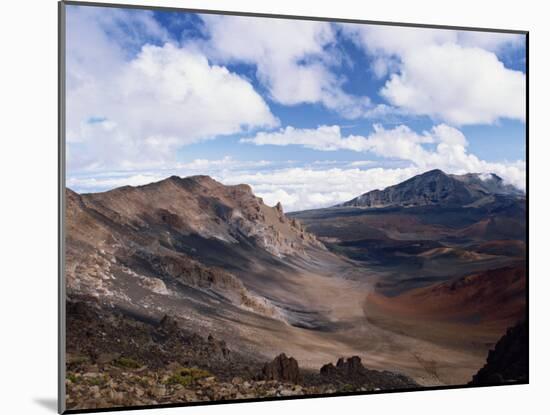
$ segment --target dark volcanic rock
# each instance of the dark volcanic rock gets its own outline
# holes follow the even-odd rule
[[[403,389],[417,387],[420,386],[411,379],[403,375],[386,371],[382,372],[365,368],[361,362],[360,356],[353,356],[347,359],[339,358],[335,367],[331,362],[321,367],[320,372],[321,379],[325,382],[332,383],[338,385],[350,385],[354,387],[365,387],[368,389]]]
[[[338,372],[336,367],[331,363],[328,363],[321,367],[320,372],[321,376],[324,377],[332,377],[336,376]]]
[[[283,352],[271,362],[264,365],[261,376],[264,380],[275,380],[294,383],[300,383],[302,380],[302,376],[299,369],[298,362],[292,357],[287,357]]]
[[[235,352],[231,352],[224,341],[209,335],[205,338],[179,325],[174,317],[165,314],[160,320],[147,319],[118,309],[105,310],[88,303],[79,298],[67,302],[67,352],[76,356],[88,356],[90,361],[100,365],[108,363],[119,357],[130,358],[155,370],[165,367],[175,361],[186,366],[207,368],[220,378],[230,378],[237,375],[251,377],[261,369],[261,363]],[[68,369],[75,368],[68,364]]]
[[[335,366],[331,363],[324,365],[320,370],[321,376],[338,379],[337,378],[350,380],[350,381],[363,376],[368,370],[362,365],[360,357],[356,356],[353,356],[347,359],[339,358]]]
[[[507,332],[497,343],[494,349],[489,352],[486,363],[473,378],[469,385],[494,385],[528,381],[528,331],[526,322],[522,322],[507,330]]]
[[[351,377],[361,373],[365,369],[361,362],[361,359],[357,356],[353,356],[345,361],[341,358],[337,363],[337,368],[342,369],[340,370],[345,370],[346,374]]]

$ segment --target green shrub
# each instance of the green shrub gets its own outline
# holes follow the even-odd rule
[[[197,368],[184,368],[179,369],[164,382],[168,385],[172,385],[177,384],[184,386],[188,386],[195,381],[204,378],[212,376],[211,372]]]
[[[190,385],[192,383],[193,379],[191,376],[187,375],[188,376],[183,376],[179,374],[173,374],[166,380],[165,384],[169,385],[173,385],[177,384],[181,385],[185,387]]]
[[[178,371],[179,374],[183,376],[190,376],[194,379],[199,379],[209,377],[213,375],[209,372],[205,370],[197,368],[191,367],[193,368],[180,368]]]
[[[120,357],[113,362],[114,365],[119,367],[122,368],[133,369],[140,368],[142,365],[134,359],[125,357]]]
[[[91,378],[87,378],[87,383],[92,386],[104,386],[107,384],[108,380],[107,376],[106,375],[102,375],[102,376],[93,377]]]
[[[76,374],[72,373],[68,373],[65,377],[73,383],[76,383],[78,380],[79,379]]]

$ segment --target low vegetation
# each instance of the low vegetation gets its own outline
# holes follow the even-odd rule
[[[200,379],[201,379],[213,376],[210,372],[201,369],[195,368],[180,368],[177,372],[169,377],[164,383],[168,385],[173,385],[177,384],[181,385],[185,387]]]
[[[120,357],[113,362],[115,366],[122,368],[131,369],[136,369],[141,367],[142,366],[139,362],[134,359],[126,357]]]

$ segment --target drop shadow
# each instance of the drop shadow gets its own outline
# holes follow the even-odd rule
[[[53,398],[36,398],[35,397],[34,402],[43,407],[51,411],[52,412],[57,413],[57,399]]]

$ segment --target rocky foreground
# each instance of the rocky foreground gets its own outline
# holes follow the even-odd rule
[[[82,409],[207,401],[232,400],[301,395],[309,395],[410,388],[419,386],[409,378],[399,374],[369,370],[363,366],[359,357],[341,358],[336,364],[328,363],[317,372],[300,370],[298,362],[282,353],[270,362],[257,361],[227,348],[225,342],[207,334],[204,338],[181,327],[167,315],[159,321],[151,321],[122,310],[106,310],[89,299],[79,298],[68,302],[66,399],[67,409]]]
[[[529,361],[529,338],[527,321],[524,320],[507,330],[506,334],[498,341],[493,349],[489,351],[486,364],[474,376],[470,384],[475,386],[496,385],[519,383],[528,383]]]

